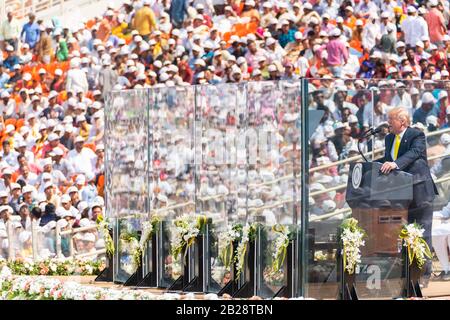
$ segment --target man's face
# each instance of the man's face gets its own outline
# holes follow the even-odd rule
[[[77,142],[76,144],[75,142],[75,147],[78,152],[80,152],[82,150],[83,146],[83,142]]]
[[[102,209],[99,207],[94,207],[92,211],[92,214],[93,220],[96,220],[98,217],[102,215]]]
[[[4,205],[8,203],[8,197],[2,197],[0,198],[0,202],[3,206]]]
[[[53,187],[48,187],[48,188],[44,190],[46,191],[44,191],[47,197],[49,197],[53,196]]]
[[[59,139],[55,139],[57,140],[54,140],[50,142],[50,146],[53,148],[57,147],[59,144]]]
[[[390,115],[389,114],[388,119],[389,126],[391,133],[395,134],[399,134],[403,131],[404,127],[404,121],[400,120],[397,115]]]
[[[68,202],[62,204],[62,205],[65,210],[69,210],[71,206],[71,202],[70,201]]]
[[[13,13],[11,12],[10,11],[7,15],[8,20],[11,21],[13,18]]]

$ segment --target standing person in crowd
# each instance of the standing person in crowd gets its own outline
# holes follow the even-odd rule
[[[1,49],[5,49],[7,45],[11,45],[15,51],[19,50],[18,45],[20,34],[20,26],[17,20],[16,20],[12,11],[7,12],[7,17],[4,21],[0,26],[0,43],[4,44],[0,48]]]

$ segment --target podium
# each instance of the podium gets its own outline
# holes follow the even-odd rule
[[[346,200],[352,210],[352,216],[359,221],[359,225],[366,231],[369,237],[366,241],[366,245],[361,248],[361,253],[365,260],[363,264],[372,265],[378,265],[381,260],[387,262],[386,268],[381,271],[384,275],[382,281],[386,284],[383,290],[387,290],[389,279],[396,279],[400,271],[396,269],[397,262],[401,257],[402,244],[398,237],[403,226],[408,220],[408,208],[413,198],[413,175],[399,170],[392,171],[388,174],[381,173],[382,164],[377,162],[361,162],[351,164],[349,177],[347,185]],[[359,275],[353,275],[353,279],[348,279],[344,274],[341,279],[343,294],[343,299],[355,299],[357,295],[354,284]]]
[[[398,236],[402,227],[407,221],[409,204],[413,198],[413,177],[411,174],[398,170],[393,171],[387,175],[381,173],[380,171],[382,164],[377,162],[361,162],[350,165],[350,173],[347,186],[346,198],[347,202],[352,209],[352,216],[359,221],[362,228],[366,230],[367,234],[373,236],[362,249],[363,256],[394,256],[398,254],[399,250]]]

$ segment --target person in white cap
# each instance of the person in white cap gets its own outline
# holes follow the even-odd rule
[[[82,201],[86,201],[90,206],[92,204],[94,200],[98,195],[98,193],[96,183],[97,178],[94,173],[88,173],[86,176],[85,180],[87,183],[87,185],[80,189],[80,192]]]
[[[43,28],[41,27],[41,31],[39,37],[38,43],[36,45],[35,51],[37,55],[38,61],[43,64],[49,64],[54,53],[53,48],[52,40],[50,34],[53,29],[53,25],[48,22],[43,24]]]
[[[80,67],[82,61],[78,58],[71,58],[70,65],[71,69],[67,72],[66,85],[66,89],[67,91],[71,90],[75,91],[80,90],[84,93],[88,92],[89,87],[86,74]]]
[[[405,84],[402,82],[397,82],[396,87],[396,94],[390,104],[391,106],[400,107],[402,106],[408,109],[412,112],[413,108],[412,100],[411,95],[407,92]]]
[[[2,90],[0,94],[0,100],[1,98],[0,105],[0,113],[4,116],[10,118],[8,117],[13,117],[15,116],[16,108],[16,102],[13,98],[12,100],[9,92],[5,90]]]
[[[412,6],[407,6],[407,12],[408,16],[404,19],[401,25],[402,34],[403,34],[405,44],[414,47],[416,43],[423,35],[421,31],[421,25],[418,20],[416,7]],[[426,29],[427,36],[428,34],[428,26]]]
[[[431,42],[440,45],[442,44],[443,36],[447,33],[447,29],[445,20],[442,12],[438,8],[439,0],[430,0],[429,3],[430,8],[428,13],[424,16],[427,23]]]
[[[369,0],[363,0],[357,5],[354,11],[355,11],[355,14],[357,14],[362,18],[367,19],[372,14],[370,13],[375,13],[379,10],[375,3],[373,1]]]
[[[5,139],[2,144],[4,150],[0,152],[1,157],[2,161],[5,161],[8,165],[9,166],[14,168],[17,167],[17,157],[19,154],[18,152],[14,150],[15,149],[11,147],[10,139]],[[12,129],[8,129],[7,127],[7,131]]]
[[[347,48],[340,38],[341,34],[341,29],[336,28],[332,31],[330,40],[326,46],[326,50],[328,54],[327,57],[327,63],[331,72],[335,77],[340,78],[341,76],[342,68],[347,62],[349,57],[349,53]]]
[[[69,161],[65,158],[63,149],[59,147],[55,147],[52,151],[53,169],[62,172],[63,175],[68,179],[70,179],[74,174],[74,170],[72,166]]]
[[[60,197],[57,195],[55,186],[53,182],[46,182],[43,186],[46,202],[49,204],[53,204],[55,206],[55,210],[60,204]]]
[[[436,102],[436,100],[433,95],[429,92],[424,92],[421,98],[421,106],[414,112],[413,117],[413,123],[417,123],[419,122],[426,126],[427,125],[426,120],[427,116],[432,115],[432,111]]]
[[[75,174],[85,174],[94,172],[94,168],[92,166],[92,162],[96,157],[95,153],[89,148],[83,147],[85,142],[84,138],[80,136],[76,137],[74,142],[76,147],[68,153],[67,158],[73,167]]]

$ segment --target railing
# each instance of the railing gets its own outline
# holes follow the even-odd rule
[[[62,236],[69,236],[69,254],[66,258],[74,257],[75,258],[84,258],[101,255],[106,253],[106,249],[97,249],[94,251],[86,253],[77,253],[72,242],[74,241],[73,236],[78,233],[93,230],[97,231],[97,226],[95,225],[63,231],[61,231],[60,226],[56,224],[55,233],[55,244],[56,257],[59,258],[64,257],[62,250]],[[8,260],[14,260],[16,256],[15,252],[16,246],[13,228],[13,223],[20,222],[20,216],[13,216],[5,223],[8,240]],[[39,241],[39,226],[37,220],[31,220],[32,257],[33,261],[38,261],[42,259],[40,255],[40,248],[41,244]]]

